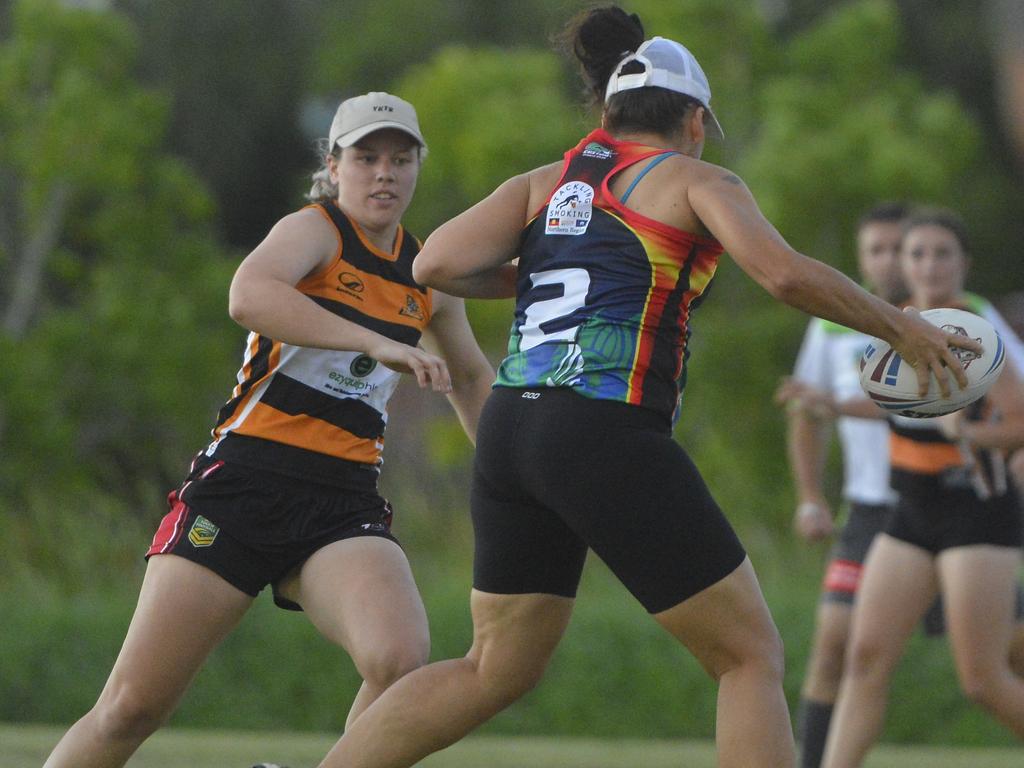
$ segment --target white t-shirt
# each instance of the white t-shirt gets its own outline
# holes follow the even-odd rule
[[[869,340],[867,335],[815,317],[809,324],[798,356],[794,372],[794,379],[829,392],[837,402],[864,397],[859,381],[859,360]],[[844,470],[843,497],[852,502],[877,505],[891,503],[895,498],[889,484],[889,428],[885,420],[841,417],[836,421],[841,444]]]
[[[972,302],[971,308],[991,323],[1002,339],[1006,350],[1007,359],[1013,366],[1018,377],[1024,378],[1024,344],[1009,324],[989,301],[970,293],[969,297]]]

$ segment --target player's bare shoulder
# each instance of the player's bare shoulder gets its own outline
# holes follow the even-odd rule
[[[561,177],[564,167],[562,162],[558,161],[534,169],[523,175],[529,186],[529,194],[528,215],[532,215],[545,203]]]
[[[686,158],[689,162],[688,166],[691,176],[691,184],[723,184],[746,190],[746,184],[736,173],[719,165],[693,158]]]
[[[275,224],[264,240],[249,256],[261,260],[283,260],[302,267],[302,274],[310,274],[328,265],[337,254],[341,245],[340,234],[324,210],[315,206],[308,206],[284,216]]]

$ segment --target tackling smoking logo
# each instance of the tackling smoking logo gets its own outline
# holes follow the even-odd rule
[[[586,232],[593,214],[593,203],[594,190],[590,185],[579,181],[570,181],[559,188],[552,196],[547,208],[545,234],[550,235],[579,235]]]

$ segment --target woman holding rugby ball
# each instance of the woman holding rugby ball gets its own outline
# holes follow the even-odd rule
[[[937,594],[941,594],[958,677],[965,694],[1024,739],[1024,682],[1009,667],[1009,650],[1014,624],[1017,577],[1021,561],[1021,509],[1009,482],[1004,452],[1019,445],[1024,434],[1024,389],[1012,365],[1006,368],[983,399],[954,414],[929,420],[891,416],[891,482],[898,495],[897,507],[885,531],[875,539],[867,557],[853,614],[850,645],[824,757],[824,768],[858,767],[882,730],[890,678],[913,629]],[[924,210],[910,216],[905,224],[900,259],[910,304],[920,310],[944,306],[972,310],[972,299],[963,290],[970,256],[964,224],[952,213],[944,210]]]
[[[711,111],[709,82],[692,54],[679,43],[658,37],[646,40],[639,19],[614,6],[585,10],[566,29],[565,41],[581,63],[587,85],[604,108],[602,124],[566,153],[565,159],[509,179],[489,197],[435,231],[414,264],[417,280],[463,296],[517,296],[509,351],[481,418],[471,501],[476,547],[471,605],[475,639],[466,657],[428,665],[402,678],[353,723],[322,765],[326,768],[400,768],[450,744],[537,685],[570,619],[586,553],[593,548],[658,624],[692,652],[718,685],[717,739],[720,766],[789,767],[795,762],[792,732],[782,687],[783,647],[744,549],[671,430],[685,376],[690,319],[724,249],[762,286],[787,303],[892,341],[927,383],[930,369],[949,388],[955,360],[946,345],[954,338],[862,290],[835,270],[792,250],[764,218],[742,180],[723,168],[699,161],[706,136],[722,137],[721,127]]]

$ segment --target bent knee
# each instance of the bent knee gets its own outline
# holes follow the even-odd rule
[[[494,664],[478,665],[478,678],[489,696],[499,707],[505,707],[516,701],[538,686],[546,670],[546,664],[533,664],[529,663],[513,664],[503,667],[500,663]]]
[[[173,710],[173,704],[152,698],[137,690],[125,687],[109,694],[105,691],[91,712],[98,733],[103,740],[114,741],[142,741],[158,729],[166,722]]]
[[[476,644],[467,655],[466,661],[473,665],[476,681],[481,690],[499,707],[507,706],[535,688],[543,678],[551,658],[550,654],[536,653],[528,653],[523,649],[505,644],[502,648],[497,645],[485,646]]]
[[[845,656],[843,667],[843,674],[848,676],[862,678],[868,677],[887,676],[895,664],[896,657],[888,646],[880,639],[863,639],[853,640]]]
[[[355,661],[360,674],[368,684],[382,689],[389,686],[403,676],[427,663],[429,655],[429,642],[407,642],[403,643],[383,644],[359,654]]]
[[[744,642],[722,647],[710,660],[702,660],[705,669],[715,680],[719,680],[723,675],[736,670],[755,673],[760,676],[781,682],[784,676],[785,665],[783,640],[773,624],[759,631],[756,635],[747,637]]]

